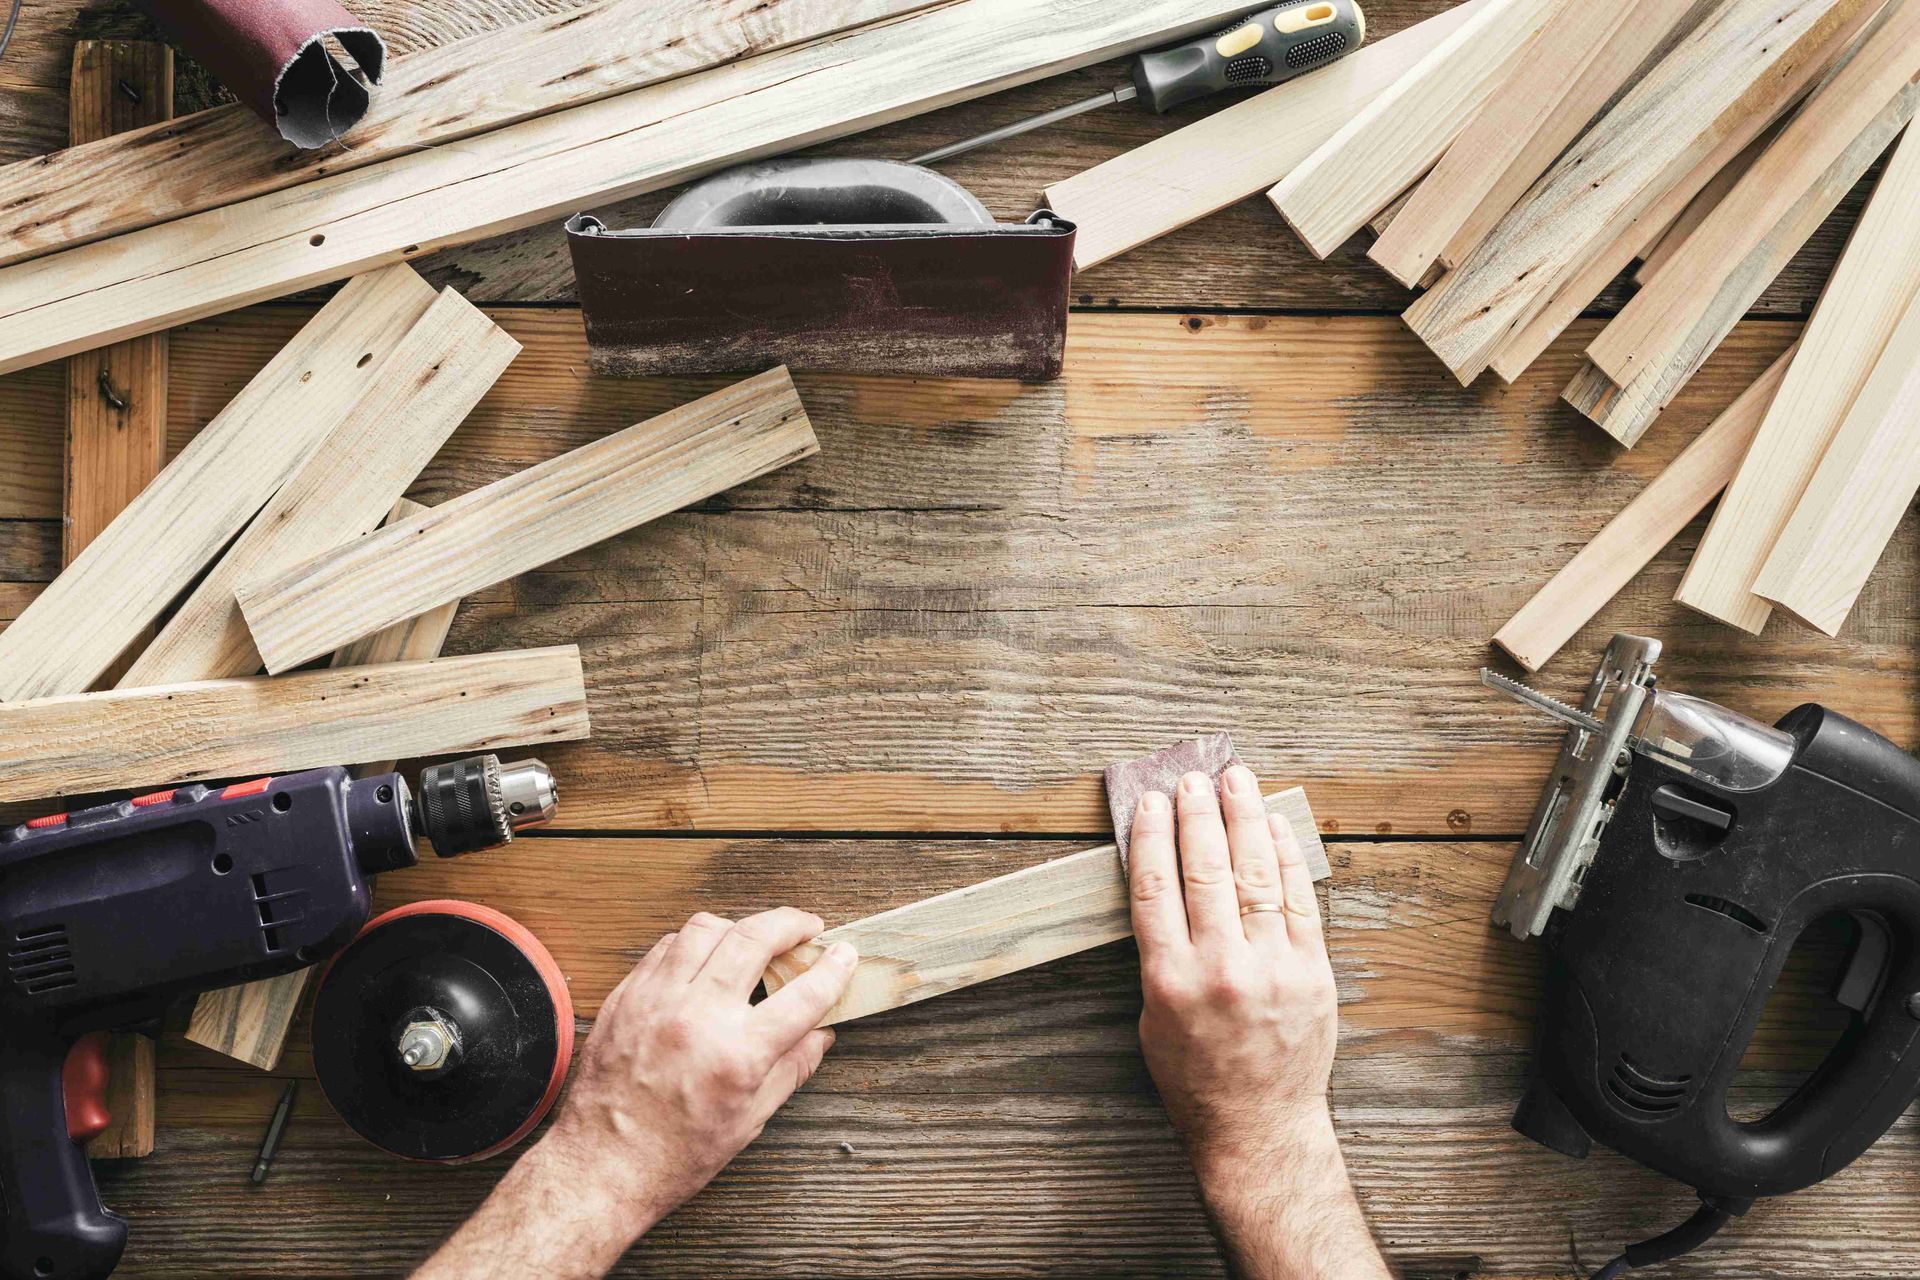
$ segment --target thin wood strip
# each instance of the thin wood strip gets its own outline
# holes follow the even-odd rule
[[[416,52],[391,64],[368,112],[341,146],[298,152],[243,105],[229,104],[108,142],[76,137],[72,149],[0,167],[0,265],[213,209],[693,72],[929,7],[940,0],[605,0]]]
[[[1437,162],[1484,103],[1511,77],[1537,36],[1568,0],[1495,0],[1378,96],[1268,192],[1269,201],[1313,253],[1324,259],[1346,242]],[[1417,282],[1424,268],[1406,282]]]
[[[1829,179],[1834,164],[1877,126],[1885,132],[1890,103],[1905,95],[1910,104],[1897,110],[1896,133],[1911,116],[1915,81],[1920,75],[1920,5],[1896,0],[1831,77],[1811,94],[1745,176],[1687,240],[1673,260],[1630,301],[1587,347],[1587,360],[1622,386],[1643,372],[1667,363],[1707,313],[1731,274],[1788,217],[1810,189]]]
[[[1837,635],[1920,487],[1920,298],[1915,299],[1887,344],[1755,582],[1754,593],[1827,635]]]
[[[1492,641],[1528,671],[1538,671],[1725,489],[1743,458],[1781,386],[1799,346],[1789,349],[1502,627]]]
[[[1141,0],[1119,7],[1102,0],[955,0],[940,7],[494,130],[450,147],[436,148],[0,270],[0,372],[214,313],[686,181],[738,162],[841,136],[1088,65],[1215,26],[1246,7],[1238,0]]]
[[[263,666],[234,595],[241,583],[280,572],[373,531],[520,351],[520,345],[458,293],[448,288],[386,358],[371,384],[235,541],[118,684],[126,688],[255,674]]]
[[[108,1160],[143,1158],[152,1155],[156,1147],[156,1047],[153,1038],[137,1031],[112,1034],[108,1039],[106,1108],[111,1118],[109,1126],[87,1144],[89,1159]]]
[[[368,760],[486,751],[505,746],[566,741],[589,735],[580,651],[567,646],[435,660],[305,672],[278,678],[252,677],[0,703],[0,801],[8,802],[298,770]]]
[[[1082,271],[1206,217],[1273,185],[1493,1],[1468,0],[1431,18],[1363,48],[1332,65],[1242,101],[1046,189],[1047,205],[1079,227],[1074,258]]]
[[[1716,174],[1642,256],[1634,274],[1635,282],[1642,286],[1649,284],[1662,268],[1680,251],[1685,241],[1719,205],[1759,159],[1777,135],[1777,128],[1763,134]]]
[[[837,927],[772,963],[763,979],[770,994],[804,973],[833,942],[846,940],[858,947],[859,963],[848,991],[821,1022],[823,1026],[854,1020],[938,996],[1131,936],[1129,893],[1117,846],[1106,845]],[[1304,790],[1296,788],[1266,798],[1267,811],[1286,816],[1319,879],[1329,874],[1324,847]]]
[[[228,544],[356,400],[384,358],[433,303],[433,290],[408,267],[400,266],[357,279],[338,294],[248,386],[109,526],[0,637],[0,698],[12,700],[85,691]]]
[[[284,976],[202,994],[195,1004],[185,1036],[190,1041],[268,1071],[277,1069],[312,970],[304,969]],[[430,660],[439,657],[459,605],[454,602],[385,630],[335,652],[330,666],[341,668]],[[402,498],[390,513],[389,523],[403,521],[426,510],[421,504]],[[353,771],[362,778],[393,772],[396,762],[390,760],[360,766]]]
[[[1464,384],[1484,370],[1507,339],[1549,305],[1567,281],[1621,237],[1742,126],[1770,116],[1798,97],[1819,69],[1813,57],[1849,34],[1874,5],[1872,0],[1726,0],[1572,147],[1460,267],[1415,301],[1404,318]],[[1650,223],[1645,244],[1665,225],[1665,218]]]
[[[527,470],[260,581],[242,583],[238,600],[268,671],[283,672],[362,635],[535,568],[818,452],[817,440],[788,372],[781,367]]]

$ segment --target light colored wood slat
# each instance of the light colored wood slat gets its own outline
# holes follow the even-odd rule
[[[1415,301],[1404,318],[1464,384],[1476,379],[1510,335],[1536,316],[1583,266],[1615,242],[1742,125],[1770,115],[1800,94],[1818,68],[1808,66],[1816,54],[1852,30],[1874,6],[1871,0],[1725,0],[1568,152],[1460,267]],[[1651,223],[1648,242],[1666,222]]]
[[[1895,331],[1820,464],[1754,585],[1755,594],[1828,635],[1837,635],[1920,487],[1920,299],[1916,299]]]
[[[142,1158],[152,1155],[156,1148],[156,1048],[154,1040],[143,1033],[116,1033],[109,1038],[107,1053],[108,1083],[105,1093],[106,1108],[111,1118],[110,1125],[87,1144],[88,1158],[99,1160]]]
[[[785,368],[771,371],[444,504],[434,510],[239,589],[238,600],[268,670],[285,671],[358,637],[555,560],[817,452],[819,443]]]
[[[11,700],[86,691],[231,540],[361,394],[383,359],[432,304],[434,290],[404,265],[360,278],[341,291],[0,637],[0,698]]]
[[[230,104],[108,142],[75,137],[73,149],[0,167],[0,264],[15,262],[337,174],[717,65],[928,7],[938,0],[607,0],[426,49],[393,62],[365,117],[340,146],[301,152],[289,146],[244,105]]]
[[[277,678],[251,677],[0,703],[0,801],[19,801],[312,768],[368,760],[486,751],[509,745],[557,743],[589,735],[580,651],[567,646],[379,666],[319,670]]]
[[[1634,0],[1618,4],[1569,3],[1555,10],[1504,83],[1497,86],[1412,197],[1405,217],[1370,248],[1369,257],[1408,288],[1418,284],[1436,266],[1455,268],[1579,136],[1693,7],[1694,0]]]
[[[1798,347],[1790,349],[1603,529],[1493,637],[1493,643],[1529,671],[1538,671],[1721,493],[1732,478],[1776,396]]]
[[[1772,609],[1752,592],[1752,585],[1903,314],[1920,291],[1920,237],[1913,234],[1913,211],[1920,206],[1920,130],[1909,129],[1892,157],[1805,334],[1801,351],[1741,468],[1722,499],[1675,597],[1684,606],[1755,634],[1763,629]]]
[[[185,1037],[190,1041],[269,1071],[277,1069],[312,970],[305,969],[279,977],[203,994],[195,1005]],[[331,666],[341,668],[430,660],[439,657],[459,602],[454,602],[396,625],[335,652]],[[426,510],[421,504],[402,498],[394,507],[388,522],[403,521]],[[362,778],[393,772],[396,763],[390,760],[360,766],[353,771]]]
[[[1267,196],[1287,223],[1318,258],[1327,258],[1437,162],[1479,109],[1513,75],[1534,39],[1568,0],[1495,0],[1377,97],[1273,187]],[[1424,268],[1408,282],[1416,284]]]
[[[1748,173],[1695,231],[1671,263],[1640,291],[1587,348],[1587,360],[1622,386],[1647,370],[1668,362],[1703,318],[1731,274],[1787,218],[1812,187],[1830,179],[1833,165],[1875,127],[1891,136],[1911,117],[1915,78],[1920,76],[1920,4],[1896,0],[1837,72],[1811,94]],[[1904,96],[1909,100],[1889,124],[1889,104]]]
[[[1102,0],[957,0],[937,8],[512,125],[464,141],[0,269],[0,372],[243,305],[692,179],[730,164],[841,136],[1088,65],[1214,26],[1245,8],[1238,0],[1141,0],[1119,7]]]
[[[1197,221],[1273,185],[1493,2],[1468,0],[1425,21],[1365,47],[1330,66],[1237,103],[1055,185],[1045,191],[1048,206],[1077,225],[1076,264],[1082,271]]]
[[[1589,361],[1563,395],[1618,442],[1631,447],[1681,388],[1698,371],[1766,287],[1794,257],[1899,134],[1920,104],[1920,83],[1902,91],[1800,197],[1764,238],[1729,268],[1689,329],[1666,351],[1648,354],[1644,368],[1627,384],[1617,384]]]
[[[1681,249],[1686,239],[1713,212],[1758,160],[1777,135],[1777,130],[1769,130],[1758,138],[1713,177],[1642,256],[1634,274],[1635,282],[1643,287],[1650,283],[1658,273]]]
[[[255,674],[263,665],[234,596],[240,584],[281,572],[372,531],[521,350],[519,344],[451,288],[444,291],[388,357],[358,402],[344,415],[221,558],[118,683],[127,688]]]
[[[828,930],[813,942],[775,960],[764,978],[772,993],[805,972],[834,941],[852,942],[859,951],[859,963],[849,989],[820,1025],[835,1025],[925,1000],[1131,936],[1129,892],[1117,847],[1106,845]],[[1329,874],[1323,845],[1305,791],[1296,788],[1266,798],[1267,811],[1285,816],[1320,879]]]

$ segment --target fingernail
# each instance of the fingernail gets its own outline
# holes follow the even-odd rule
[[[830,945],[825,954],[826,959],[835,963],[850,966],[857,962],[857,949],[851,944],[844,941],[836,941]]]
[[[1213,784],[1206,774],[1195,771],[1186,774],[1182,777],[1180,785],[1182,792],[1192,796],[1201,796],[1211,792]]]
[[[826,1048],[830,1050],[837,1041],[837,1033],[831,1028],[824,1028],[826,1044]]]
[[[1278,844],[1284,846],[1292,844],[1296,839],[1290,823],[1282,815],[1274,814],[1267,817],[1271,833]]]
[[[1242,765],[1236,764],[1228,769],[1224,778],[1226,788],[1231,794],[1244,795],[1257,788],[1257,780],[1251,770]]]
[[[1148,791],[1142,795],[1140,802],[1140,810],[1145,813],[1159,815],[1166,814],[1170,809],[1170,803],[1166,795],[1158,791]]]

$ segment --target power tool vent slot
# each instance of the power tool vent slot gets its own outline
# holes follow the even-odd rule
[[[261,935],[266,949],[270,954],[285,950],[280,932],[283,928],[300,920],[302,915],[298,908],[299,900],[304,897],[304,889],[283,887],[279,879],[270,881],[268,873],[258,873],[250,876],[261,927]],[[285,873],[275,873],[283,879]]]
[[[61,924],[17,932],[8,953],[8,973],[10,981],[25,994],[35,996],[78,985],[68,932]]]
[[[1250,56],[1233,59],[1228,65],[1225,75],[1228,85],[1239,86],[1261,83],[1271,76],[1273,70],[1271,61],[1263,56]]]
[[[1697,894],[1687,894],[1684,899],[1689,904],[1725,917],[1737,923],[1755,934],[1764,935],[1770,932],[1770,925],[1751,911],[1731,901],[1707,895]]]
[[[1692,1076],[1666,1077],[1657,1075],[1641,1067],[1629,1056],[1622,1052],[1606,1082],[1607,1090],[1627,1109],[1646,1116],[1662,1116],[1677,1112],[1685,1102],[1691,1090]]]
[[[1347,47],[1348,37],[1343,31],[1326,33],[1295,45],[1288,50],[1285,59],[1289,69],[1298,70],[1317,65],[1340,55]]]

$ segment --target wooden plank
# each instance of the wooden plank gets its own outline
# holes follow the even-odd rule
[[[1719,205],[1765,152],[1777,134],[1776,129],[1764,133],[1715,175],[1641,257],[1634,273],[1635,282],[1642,287],[1649,284],[1667,262],[1677,254],[1687,238]]]
[[[1809,190],[1829,180],[1834,166],[1865,135],[1896,134],[1905,124],[1920,93],[1920,3],[1890,5],[1837,71],[1816,88],[1750,170],[1690,237],[1673,259],[1607,326],[1587,349],[1588,360],[1615,382],[1624,386],[1643,372],[1668,362],[1707,313],[1733,273],[1765,239],[1783,225]],[[1860,177],[1850,164],[1839,173],[1844,183],[1833,202]],[[1885,145],[1870,148],[1876,157]]]
[[[1529,671],[1538,671],[1712,502],[1730,482],[1782,385],[1798,345],[1783,355],[1643,491],[1616,516],[1493,637],[1493,643]]]
[[[1435,266],[1457,267],[1617,95],[1693,9],[1695,0],[1635,0],[1619,5],[1571,3],[1557,8],[1504,84],[1496,89],[1411,198],[1408,217],[1373,245],[1368,256],[1408,288],[1420,283]]]
[[[451,289],[442,292],[418,323],[390,353],[358,402],[344,414],[210,571],[120,681],[118,687],[131,688],[256,674],[262,664],[234,595],[240,584],[274,575],[372,531],[521,350],[519,344]]]
[[[0,801],[21,801],[305,769],[375,759],[488,751],[510,745],[555,743],[587,737],[588,721],[579,651],[566,646],[410,663],[314,671],[278,678],[231,679],[0,703]]]
[[[1464,384],[1482,373],[1506,339],[1545,308],[1573,275],[1617,240],[1729,137],[1784,108],[1818,71],[1817,52],[1840,43],[1875,6],[1856,0],[1725,0],[1567,153],[1461,266],[1411,305],[1405,318]],[[1648,240],[1666,223],[1664,218],[1649,227]]]
[[[494,130],[475,138],[0,269],[0,372],[332,280],[695,178],[732,164],[851,133],[1207,29],[1246,7],[1235,0],[1142,0],[1120,7],[1093,0],[956,0],[933,9]]]
[[[305,969],[276,978],[206,993],[196,1001],[185,1037],[189,1041],[269,1071],[277,1069],[312,970]],[[454,602],[358,641],[336,652],[330,665],[338,669],[390,663],[426,661],[439,657],[459,603]],[[389,521],[402,521],[425,510],[420,504],[402,498],[394,508]],[[358,766],[354,773],[363,778],[392,772],[397,763],[389,760]]]
[[[110,1125],[87,1144],[87,1155],[93,1160],[120,1160],[150,1157],[156,1149],[156,1047],[153,1038],[143,1033],[115,1033],[109,1038],[107,1053],[108,1082],[105,1094],[106,1109],[111,1117]]]
[[[789,375],[783,367],[753,378],[326,553],[238,587],[239,605],[268,670],[283,672],[361,636],[550,562],[818,452],[818,441]]]
[[[694,72],[929,7],[937,0],[605,0],[453,41],[392,61],[367,113],[342,145],[301,152],[285,144],[245,106],[232,103],[109,141],[75,137],[72,149],[0,167],[0,265],[238,202]]]
[[[0,635],[0,698],[13,700],[86,691],[231,540],[358,397],[384,356],[426,311],[434,293],[410,268],[396,267],[356,280],[338,295],[82,553],[65,573]]]
[[[1372,44],[1326,68],[1233,105],[1046,189],[1046,204],[1077,225],[1076,264],[1082,271],[1205,217],[1266,188],[1282,178],[1492,4],[1493,0],[1469,0],[1413,27]]]
[[[1916,447],[1916,431],[1920,429],[1920,299],[1916,299],[1891,337],[1800,500],[1755,583],[1754,593],[1828,635],[1837,635],[1920,487],[1920,447]]]
[[[1389,87],[1268,191],[1268,198],[1288,224],[1318,257],[1328,257],[1433,166],[1486,102],[1509,80],[1539,33],[1565,5],[1565,0],[1495,0]]]
[[[763,980],[772,993],[805,972],[834,941],[855,944],[861,959],[847,992],[822,1021],[823,1026],[855,1020],[948,993],[1131,936],[1132,928],[1126,875],[1116,845],[1106,845],[829,930],[819,938],[774,961]],[[1286,817],[1319,879],[1331,873],[1306,793],[1297,788],[1266,797],[1267,810]]]

